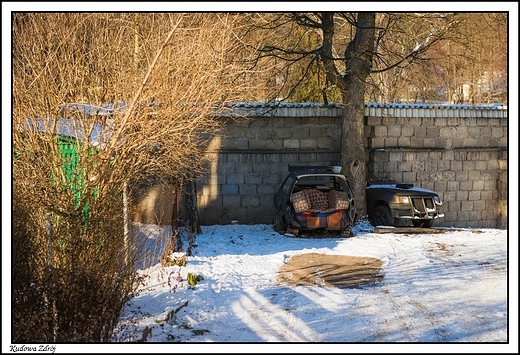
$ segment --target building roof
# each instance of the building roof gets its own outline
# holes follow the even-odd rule
[[[104,104],[100,106],[91,104],[79,103],[73,103],[65,104],[61,105],[62,111],[62,116],[67,116],[67,113],[72,112],[78,112],[81,114],[91,116],[111,116],[117,112],[124,112],[127,108],[127,104],[123,102],[119,102],[114,104],[110,103],[108,104]]]
[[[40,132],[50,132],[54,126],[55,127],[52,133],[57,135],[74,138],[80,141],[87,142],[87,133],[89,133],[88,141],[95,146],[101,146],[107,142],[112,130],[98,123],[87,123],[84,121],[76,119],[64,118],[58,118],[55,124],[54,118],[37,118],[35,119],[28,119],[25,126],[23,129]]]

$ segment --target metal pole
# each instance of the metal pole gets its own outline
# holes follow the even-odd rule
[[[47,250],[48,268],[48,272],[53,272],[53,249],[52,242],[53,238],[52,217],[52,213],[46,213],[46,229],[48,246]],[[56,342],[58,333],[58,316],[55,298],[51,296],[52,300],[51,310],[53,317],[53,342]],[[44,299],[47,305],[49,301],[45,292],[44,295]]]
[[[130,243],[129,244],[130,232],[129,224],[128,211],[128,197],[127,195],[128,185],[125,181],[123,189],[123,207],[124,229],[124,248],[125,262],[127,266],[129,263],[129,250],[128,250]]]

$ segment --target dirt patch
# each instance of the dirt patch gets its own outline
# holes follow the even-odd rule
[[[313,253],[292,256],[280,269],[277,282],[281,285],[327,286],[327,287],[350,288],[358,287],[363,284],[372,283],[381,281],[383,277],[382,266],[383,262],[379,259],[368,257],[360,257],[337,255],[332,255]]]

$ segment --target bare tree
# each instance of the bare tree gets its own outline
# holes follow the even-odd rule
[[[475,104],[496,101],[507,103],[507,13],[376,13],[376,40],[371,73],[366,79],[365,101],[382,102],[449,102],[454,94],[468,95],[473,86]],[[269,95],[257,96],[256,100],[273,99],[303,102],[342,102],[340,88],[328,82],[317,49],[322,48],[323,36],[320,26],[309,26],[295,20],[292,14],[280,14],[265,13],[252,15],[261,34],[253,37],[250,30],[248,39],[260,43],[261,57],[272,61],[274,71],[267,75],[271,80],[267,83],[271,90]],[[342,20],[338,13],[334,18],[333,52],[336,57],[335,64],[342,72],[345,68],[340,51],[348,45],[354,33],[350,22]]]
[[[449,97],[453,103],[482,104],[494,102],[501,102],[507,104],[507,58],[508,54],[507,39],[507,15],[503,13],[464,13],[458,15],[459,22],[458,31],[450,36],[443,47],[438,49],[446,60],[438,64],[449,93]],[[455,103],[453,98],[459,99]]]
[[[344,108],[343,116],[341,160],[345,173],[353,183],[357,213],[361,216],[366,214],[365,190],[366,186],[366,156],[363,127],[364,113],[364,106],[369,88],[378,86],[385,81],[374,82],[371,75],[407,67],[421,60],[429,49],[444,38],[457,23],[451,14],[414,14],[338,13],[327,12],[319,13],[262,14],[255,17],[254,23],[256,30],[264,34],[263,41],[264,45],[259,46],[258,64],[267,61],[274,62],[279,71],[276,75],[281,78],[276,96],[280,101],[292,97],[297,87],[305,82],[306,75],[314,74],[321,75],[321,87],[317,88],[325,104],[331,102],[330,97],[340,97]],[[298,80],[290,80],[292,71],[296,67],[300,70]],[[386,85],[392,88],[393,82],[387,80]],[[406,31],[402,27],[404,22],[407,26]]]
[[[203,171],[206,144],[220,128],[218,113],[226,104],[247,92],[255,82],[234,80],[243,76],[255,77],[237,58],[247,53],[237,36],[238,18],[227,14],[17,13],[13,15],[13,220],[16,243],[13,255],[17,262],[14,266],[15,342],[38,341],[106,341],[123,303],[135,285],[134,262],[141,251],[123,227],[123,192],[127,183],[152,176],[177,183],[196,179]],[[31,326],[27,325],[27,319],[42,319]]]
[[[386,54],[381,53],[377,59],[385,62],[375,63],[374,68],[384,68],[380,70],[374,70],[367,80],[370,84],[367,88],[367,100],[382,102],[417,102],[486,103],[492,100],[506,102],[504,92],[508,89],[504,83],[507,76],[507,16],[503,13],[457,13],[453,14],[435,13],[415,14],[400,13],[402,14],[379,14],[376,20],[378,28],[385,28],[385,35],[378,47],[386,49]],[[428,50],[420,55],[400,60],[402,53],[409,53],[415,40],[419,48],[420,40],[429,31],[436,35],[436,39],[432,38]],[[398,64],[384,69],[392,61]],[[470,92],[474,92],[473,99],[469,97]]]

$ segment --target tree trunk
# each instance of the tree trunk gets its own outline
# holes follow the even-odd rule
[[[187,182],[185,186],[185,201],[186,221],[186,225],[188,236],[188,247],[186,253],[187,256],[191,256],[193,248],[197,247],[196,239],[196,235],[202,233],[198,212],[197,205],[196,183],[194,179],[190,178]]]
[[[341,165],[345,174],[351,182],[355,200],[356,211],[359,217],[367,214],[366,207],[366,167],[367,161],[365,153],[364,136],[364,127],[363,123],[364,117],[364,100],[362,105],[356,105],[352,104],[356,99],[351,97],[360,95],[351,90],[347,98],[346,106],[344,109],[344,117],[342,127]]]
[[[187,227],[190,232],[197,234],[201,234],[202,230],[200,224],[197,206],[197,197],[196,184],[193,178],[189,180],[191,181],[187,181],[185,189],[185,200],[186,204],[185,208],[187,215]]]
[[[183,247],[181,236],[179,232],[179,213],[181,206],[182,201],[181,196],[183,189],[183,184],[175,184],[175,196],[172,208],[172,215],[171,220],[172,232],[171,241],[173,248],[172,252],[177,252],[182,251]]]
[[[346,71],[343,77],[343,91],[344,117],[342,129],[341,163],[346,175],[352,183],[358,218],[367,214],[366,204],[367,156],[365,147],[364,128],[364,122],[365,102],[364,98],[365,88],[365,80],[370,73],[373,56],[375,25],[375,13],[359,13],[356,34],[345,50]]]

